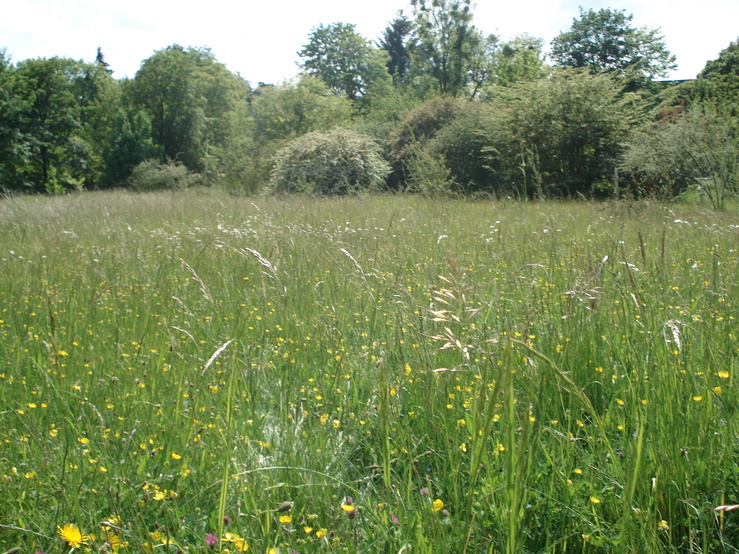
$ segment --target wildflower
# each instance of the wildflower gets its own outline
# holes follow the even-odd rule
[[[322,528],[315,532],[317,538],[320,539],[325,536],[328,532],[328,530],[324,528]]]
[[[279,521],[279,522],[286,525],[292,522],[292,516],[290,515],[282,515],[278,517]]]
[[[731,376],[730,375],[728,371],[719,371],[717,374],[718,377],[723,379],[727,379]]]
[[[702,401],[703,397],[699,395],[695,395],[697,396],[693,396],[693,400],[696,402],[698,402]]]
[[[591,496],[590,498],[590,502],[593,504],[597,504],[596,505],[601,503],[600,499],[596,498],[598,497]]]
[[[172,452],[171,454],[171,458],[174,460],[178,460],[182,458],[182,456],[176,452]]]
[[[355,506],[351,504],[342,504],[341,507],[350,519],[354,519],[355,518],[357,514]]]
[[[440,499],[435,499],[432,505],[432,508],[433,512],[437,512],[442,510],[445,506],[444,502]]]
[[[114,552],[118,552],[119,549],[128,545],[122,540],[120,536],[112,532],[108,531],[106,534],[106,541],[110,548]]]
[[[466,443],[462,443],[460,446],[460,450],[464,453],[468,452],[467,451],[467,447]]]
[[[237,552],[245,552],[249,550],[249,546],[245,539],[238,537],[233,542],[234,547]]]
[[[216,545],[218,541],[218,537],[214,533],[210,533],[206,535],[205,539],[206,545],[212,548],[214,548]]]
[[[390,516],[391,523],[394,525],[399,525],[399,519],[396,515],[391,513]]]
[[[313,528],[308,526],[304,526],[303,529],[305,533],[306,534],[310,534],[313,532]]]
[[[77,525],[68,523],[61,527],[57,527],[57,531],[59,535],[67,544],[70,548],[79,548],[81,545],[86,544],[88,537],[81,532]]]
[[[665,520],[661,520],[658,524],[659,529],[666,531],[670,529],[668,522]]]

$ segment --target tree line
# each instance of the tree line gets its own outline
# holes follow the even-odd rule
[[[632,15],[618,9],[582,10],[569,28],[554,39],[547,58],[542,40],[524,34],[504,43],[474,26],[471,0],[411,0],[412,14],[398,13],[374,43],[358,34],[351,23],[334,23],[314,28],[300,52],[302,74],[292,82],[254,87],[220,63],[209,49],[171,45],[151,55],[132,79],[115,79],[100,48],[92,64],[64,58],[32,59],[13,63],[0,50],[0,191],[59,192],[130,185],[142,190],[196,185],[223,186],[235,193],[302,191],[316,195],[386,189],[434,194],[464,193],[530,197],[602,196],[623,194],[672,196],[697,189],[718,207],[737,189],[739,46],[733,42],[692,81],[678,84],[657,81],[676,66],[658,30],[634,27]]]

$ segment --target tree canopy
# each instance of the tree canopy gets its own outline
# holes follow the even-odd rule
[[[365,39],[355,31],[355,24],[334,23],[326,26],[321,25],[312,31],[309,41],[298,54],[303,59],[302,66],[307,73],[323,80],[330,88],[352,100],[362,97],[373,82],[388,76],[386,58]]]
[[[635,28],[631,25],[634,16],[622,10],[602,9],[597,11],[590,9],[586,11],[581,8],[579,18],[574,18],[570,30],[561,33],[551,42],[551,55],[556,64],[562,67],[586,69],[592,73],[608,71],[626,76],[634,80],[649,81],[657,77],[666,77],[669,71],[676,67],[675,58],[667,49],[663,38],[657,29]]]

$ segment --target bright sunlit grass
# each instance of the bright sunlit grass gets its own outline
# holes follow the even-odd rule
[[[175,194],[90,193],[59,198],[10,198],[0,204],[0,548],[30,552],[173,552],[180,551],[271,552],[572,552],[604,550],[615,552],[731,552],[739,542],[738,477],[739,405],[736,387],[739,220],[735,213],[644,203],[492,203],[393,197],[326,199],[240,199],[206,191]]]

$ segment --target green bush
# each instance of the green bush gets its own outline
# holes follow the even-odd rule
[[[380,146],[368,136],[346,129],[336,128],[326,132],[317,131],[304,135],[293,140],[275,154],[269,189],[272,193],[291,192],[302,192],[319,195],[346,194],[379,188],[383,183],[390,170],[389,164],[382,159]]]
[[[188,188],[197,184],[200,182],[201,176],[190,172],[185,166],[178,162],[169,162],[161,163],[154,159],[150,159],[142,162],[134,168],[131,177],[131,183],[133,188],[138,191],[173,190],[179,190]]]

